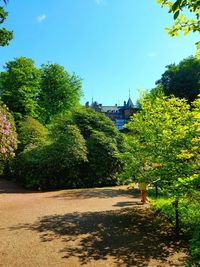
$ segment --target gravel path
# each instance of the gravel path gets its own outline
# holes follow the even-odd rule
[[[11,183],[4,180],[0,180],[0,267],[11,267],[66,267],[89,266],[105,267],[126,266],[147,266],[151,267],[174,266],[183,266],[187,258],[186,252],[186,246],[184,241],[177,241],[174,237],[173,232],[169,224],[161,219],[149,209],[149,206],[141,205],[137,190],[129,190],[125,187],[78,190],[70,190],[40,193],[29,192],[21,189]]]

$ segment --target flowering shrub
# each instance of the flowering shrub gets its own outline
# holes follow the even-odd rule
[[[12,116],[8,111],[5,105],[0,104],[0,175],[2,172],[5,161],[10,159],[15,156],[14,150],[16,149],[17,145],[17,138],[15,126],[14,121]]]

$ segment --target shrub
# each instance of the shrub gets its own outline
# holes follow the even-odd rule
[[[12,116],[8,111],[5,105],[0,104],[0,174],[2,174],[5,163],[5,162],[9,160],[15,156],[15,154],[14,152],[17,146],[17,138],[14,121]]]
[[[80,108],[82,109],[78,109],[73,112],[73,122],[77,125],[85,139],[86,139],[92,134],[93,130],[104,133],[108,136],[116,138],[117,137],[119,133],[117,129],[115,127],[113,122],[107,117],[105,115],[95,111],[89,108]]]
[[[51,132],[52,138],[56,138],[59,136],[65,135],[66,127],[71,124],[75,124],[79,129],[86,142],[87,148],[88,157],[88,161],[83,163],[80,170],[80,179],[85,187],[101,186],[110,185],[114,185],[117,183],[116,174],[120,170],[121,166],[121,160],[116,158],[116,154],[123,149],[122,135],[119,132],[115,127],[112,121],[103,114],[97,112],[91,109],[81,108],[77,109],[69,116],[69,114],[59,116],[53,123],[51,128]]]
[[[19,125],[18,132],[19,130],[18,138],[20,143],[19,146],[18,151],[20,152],[24,150],[26,148],[32,146],[39,146],[44,144],[48,142],[48,132],[47,128],[43,126],[40,122],[33,118],[28,116],[24,120],[19,123]]]
[[[65,136],[61,136],[55,141],[51,143],[38,147],[29,148],[20,153],[14,163],[13,167],[14,171],[13,174],[21,184],[28,188],[39,189],[37,188],[46,189],[51,189],[67,187],[68,188],[73,188],[79,185],[81,182],[78,177],[79,165],[83,162],[87,160],[86,153],[86,149],[85,142],[79,130],[76,126],[68,126],[65,133]]]
[[[87,175],[88,183],[92,186],[100,186],[113,185],[117,182],[115,174],[119,170],[120,164],[119,160],[117,159],[116,154],[118,153],[117,142],[111,138],[107,136],[104,132],[93,131],[90,136],[87,140],[88,156],[88,162],[83,165],[87,170]]]

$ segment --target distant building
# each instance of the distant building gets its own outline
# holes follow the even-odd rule
[[[103,106],[102,104],[98,104],[95,100],[90,106],[89,102],[86,102],[85,106],[88,108],[91,108],[98,112],[99,112],[103,113],[113,121],[117,129],[121,130],[124,128],[124,124],[126,124],[132,115],[138,110],[138,106],[134,105],[130,97],[129,96],[128,102],[124,101],[124,105],[123,106],[119,106],[116,104],[113,106]]]

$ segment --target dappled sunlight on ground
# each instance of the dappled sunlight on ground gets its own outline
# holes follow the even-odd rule
[[[16,193],[0,194],[0,241],[0,266],[18,267],[25,266],[40,266],[44,267],[48,266],[72,266],[76,267],[81,266],[107,266],[111,267],[120,266],[146,266],[150,267],[167,266],[184,266],[187,257],[186,250],[187,248],[184,240],[176,240],[173,229],[170,224],[151,210],[149,205],[142,205],[139,196],[139,191],[122,187],[120,188],[110,188],[75,190],[70,190],[32,194]]]

